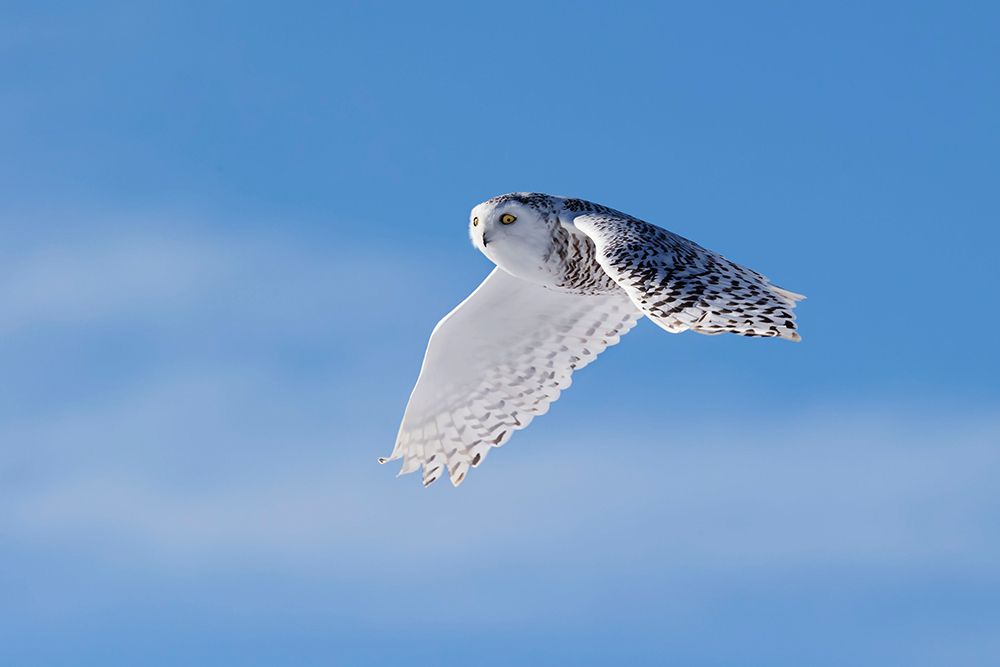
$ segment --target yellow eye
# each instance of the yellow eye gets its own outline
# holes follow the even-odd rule
[[[504,213],[500,218],[501,223],[507,225],[511,224],[516,221],[517,218],[513,215],[508,213]]]
[[[473,226],[477,226],[479,221],[478,218],[479,217],[474,217],[473,220]]]

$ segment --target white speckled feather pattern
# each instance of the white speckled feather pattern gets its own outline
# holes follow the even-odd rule
[[[781,337],[796,341],[800,340],[794,321],[793,309],[796,302],[805,297],[772,285],[762,274],[736,264],[682,237],[644,222],[625,217],[605,214],[594,214],[576,217],[573,223],[595,241],[598,263],[629,295],[638,307],[659,326],[673,333],[689,330],[711,335],[728,332],[746,336]]]

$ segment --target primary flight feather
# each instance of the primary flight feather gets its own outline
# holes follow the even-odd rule
[[[734,263],[678,235],[605,206],[581,200],[534,193],[510,193],[483,202],[470,211],[471,242],[497,266],[468,298],[442,319],[432,332],[420,373],[408,403],[392,454],[379,462],[403,458],[401,474],[423,469],[423,485],[434,483],[445,471],[455,486],[494,449],[544,411],[571,382],[571,375],[625,335],[643,315],[672,334],[690,330],[705,334],[734,333],[745,336],[776,337],[799,341],[793,310],[803,296],[772,285],[763,275]]]

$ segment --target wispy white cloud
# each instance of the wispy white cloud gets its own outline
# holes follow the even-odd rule
[[[123,231],[114,226],[103,233],[88,236],[70,235],[34,245],[26,254],[7,256],[0,265],[0,334],[48,326],[79,328],[136,321],[163,324],[180,317],[191,319],[205,315],[205,309],[228,306],[230,312],[215,313],[220,319],[236,316],[246,325],[256,318],[272,328],[314,326],[318,317],[343,317],[343,309],[358,309],[372,303],[368,290],[388,292],[391,278],[416,272],[414,262],[405,256],[344,253],[335,245],[317,247],[290,239],[276,239],[263,233],[232,234],[199,232],[189,224],[173,230],[158,228],[144,232]],[[365,315],[377,314],[377,309],[369,308]]]
[[[46,431],[43,462],[22,453],[17,462],[29,483],[5,485],[2,516],[7,539],[27,538],[89,549],[113,559],[122,552],[170,567],[207,567],[231,557],[281,563],[325,576],[341,567],[392,569],[402,576],[415,576],[444,552],[474,564],[493,550],[509,551],[517,545],[573,545],[615,554],[620,544],[630,543],[635,561],[669,564],[680,569],[820,567],[831,562],[853,562],[865,567],[991,568],[1000,543],[990,518],[996,507],[995,480],[1000,468],[1000,424],[981,415],[936,415],[931,419],[901,412],[873,417],[862,410],[813,415],[786,426],[731,421],[704,428],[677,427],[661,440],[651,423],[639,427],[625,443],[600,432],[522,437],[494,455],[461,489],[421,489],[416,478],[393,479],[392,470],[374,465],[369,426],[349,425],[347,434],[310,407],[299,412],[273,409],[282,396],[260,378],[187,376]],[[267,415],[246,430],[243,414],[257,410]],[[0,434],[8,443],[22,437],[7,432]],[[593,545],[595,532],[609,541]]]

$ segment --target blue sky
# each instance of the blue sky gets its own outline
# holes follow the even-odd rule
[[[0,5],[0,447],[0,662],[6,665],[485,664],[993,665],[1000,662],[1000,359],[996,349],[1000,75],[1000,11],[990,3],[783,3],[404,5],[385,3],[14,3]],[[798,309],[804,343],[666,334],[646,322],[584,372],[551,411],[495,454],[457,491],[439,483],[430,489],[373,461],[389,451],[431,327],[491,268],[467,241],[467,209],[489,196],[517,189],[591,198],[677,231],[810,297]]]

